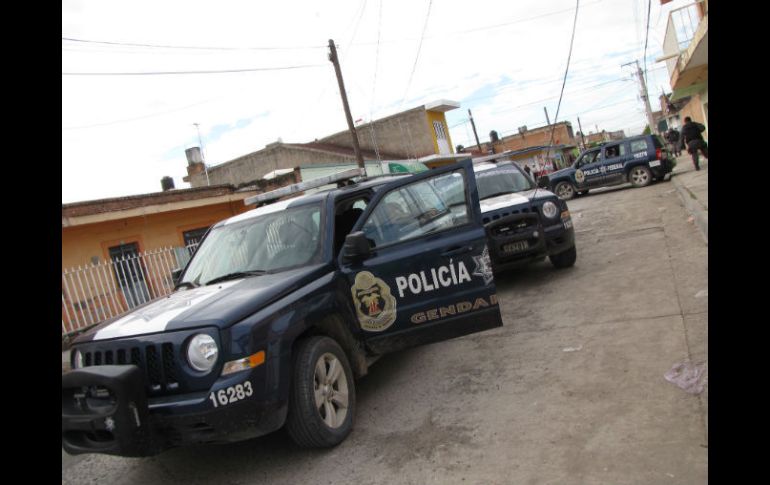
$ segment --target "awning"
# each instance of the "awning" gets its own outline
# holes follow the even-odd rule
[[[690,96],[697,94],[702,91],[707,90],[707,83],[706,82],[702,83],[698,83],[684,88],[675,89],[671,96],[670,101],[674,101]]]

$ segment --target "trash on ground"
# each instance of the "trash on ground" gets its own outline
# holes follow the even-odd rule
[[[689,223],[693,223],[694,221],[694,216],[690,216],[689,218],[688,216],[687,222]]]
[[[676,385],[685,391],[692,394],[698,394],[702,392],[707,381],[707,363],[694,364],[690,362],[682,362],[674,365],[668,372],[664,374],[664,378],[668,381]]]
[[[563,352],[573,352],[582,350],[582,345],[581,345],[577,347],[568,347],[563,349]]]
[[[706,289],[707,290],[702,290],[696,293],[695,296],[697,298],[707,297],[708,295],[708,290]]]

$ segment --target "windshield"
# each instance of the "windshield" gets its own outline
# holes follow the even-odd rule
[[[534,189],[534,187],[531,182],[521,171],[518,167],[510,163],[505,164],[500,164],[495,168],[487,170],[481,171],[475,173],[479,195],[479,199],[482,200],[500,195]]]
[[[238,222],[213,228],[197,250],[185,272],[180,284],[191,283],[197,286],[230,275],[246,276],[251,273],[256,274],[266,271],[275,272],[290,268],[312,264],[320,258],[320,205],[314,204],[305,206],[269,213]]]

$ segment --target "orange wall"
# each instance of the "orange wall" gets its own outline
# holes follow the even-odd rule
[[[136,217],[71,227],[62,227],[62,269],[80,265],[91,264],[91,258],[95,256],[102,260],[109,260],[109,247],[123,243],[138,242],[141,251],[171,246],[183,246],[183,231],[204,227],[253,208],[245,205],[240,200],[232,202]]]

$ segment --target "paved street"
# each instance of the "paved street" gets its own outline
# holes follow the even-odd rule
[[[132,483],[313,484],[646,484],[653,483],[704,484],[707,480],[707,446],[708,388],[700,395],[690,395],[663,378],[676,362],[707,362],[707,246],[670,181],[639,189],[615,188],[594,192],[569,202],[577,237],[578,260],[574,268],[557,272],[548,261],[496,278],[504,328],[394,354],[381,359],[357,385],[359,399],[355,428],[350,437],[335,449],[315,452],[298,449],[281,433],[237,444],[176,449],[146,460],[91,455],[63,458],[62,483]],[[685,159],[680,159],[678,172],[692,169]]]

